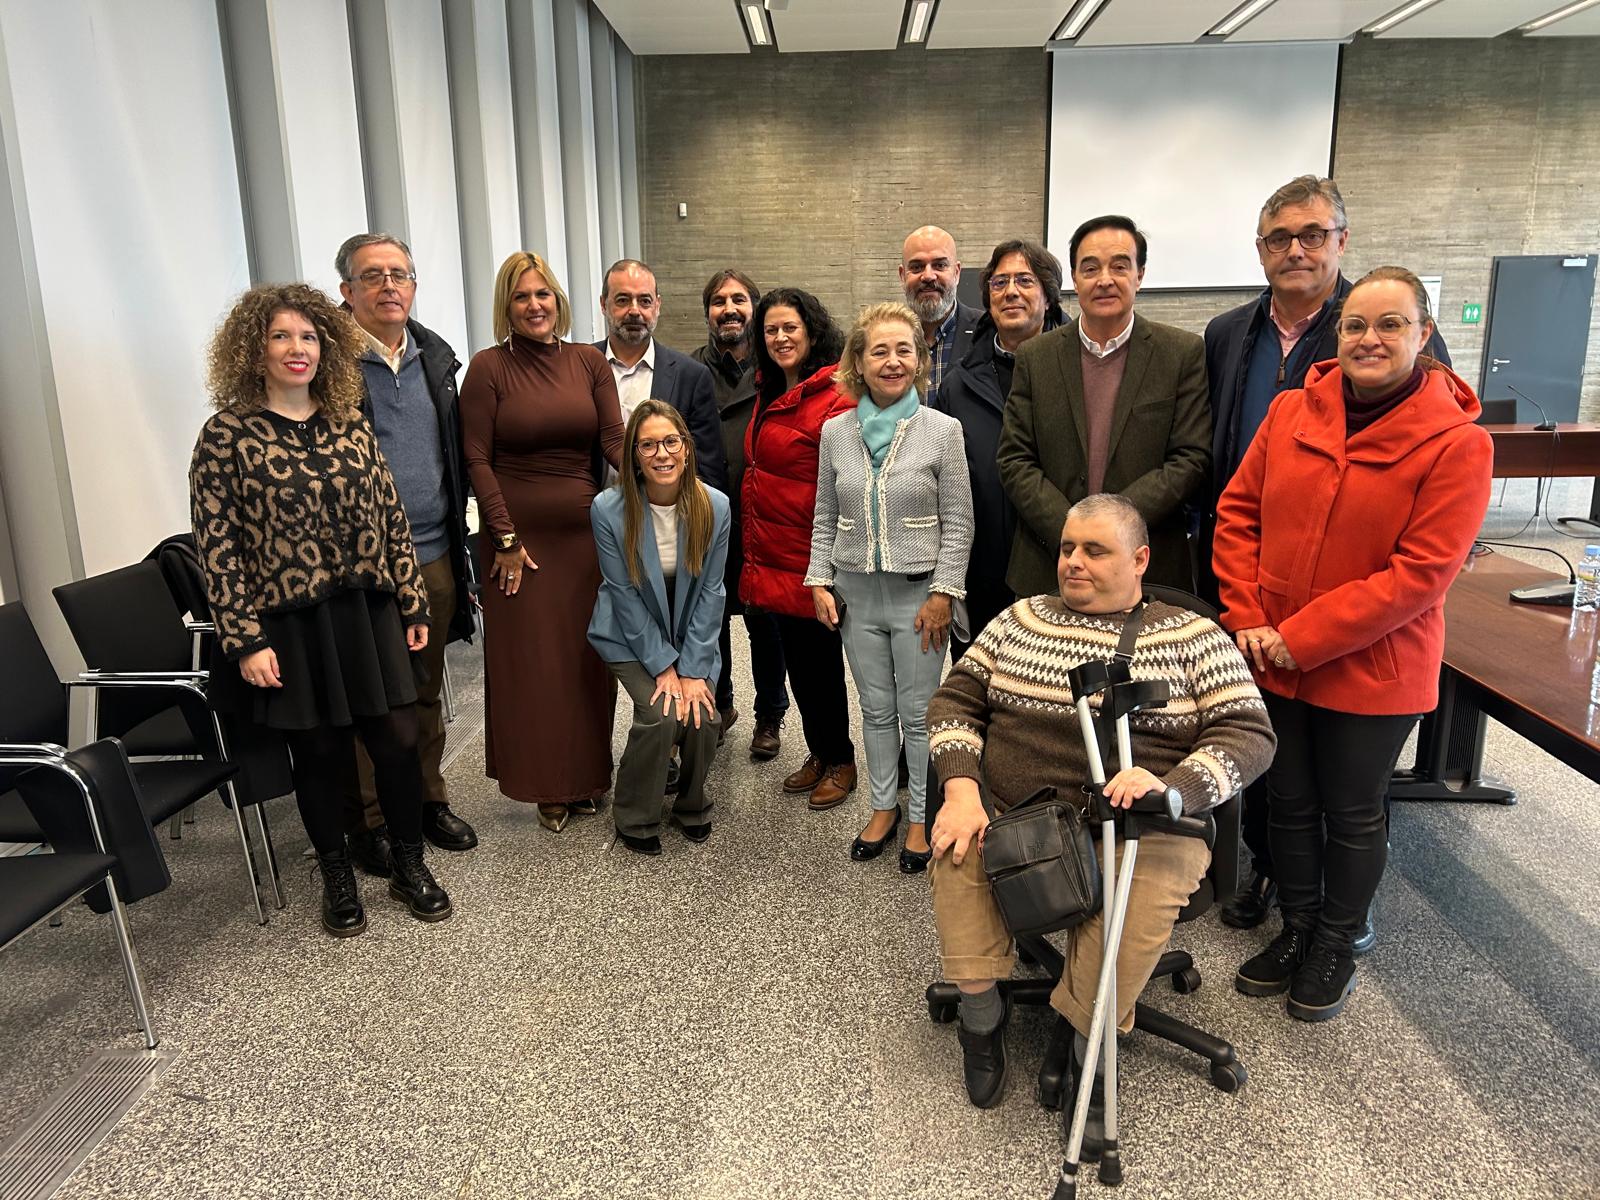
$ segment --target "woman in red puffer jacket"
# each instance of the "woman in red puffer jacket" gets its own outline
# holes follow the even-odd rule
[[[855,407],[855,399],[839,389],[832,378],[845,340],[842,332],[817,298],[797,288],[780,288],[767,292],[755,310],[753,321],[758,395],[756,409],[746,432],[742,499],[744,564],[739,584],[740,600],[747,606],[772,612],[779,628],[790,686],[801,715],[809,757],[783,781],[785,793],[808,793],[813,810],[832,808],[857,786],[841,637],[817,621],[810,589],[803,585],[810,554],[822,424],[832,416]]]
[[[1433,332],[1426,291],[1412,272],[1387,266],[1371,272],[1351,289],[1337,322],[1338,360],[1313,366],[1303,387],[1279,394],[1219,503],[1214,552],[1225,626],[1251,661],[1279,742],[1267,776],[1270,839],[1285,928],[1269,946],[1238,969],[1235,987],[1250,996],[1287,993],[1289,1015],[1312,1022],[1339,1013],[1356,982],[1351,943],[1377,888],[1386,862],[1385,794],[1396,758],[1418,715],[1434,709],[1444,641],[1443,601],[1480,528],[1489,496],[1493,451],[1487,431],[1474,423],[1482,408],[1468,384],[1420,351]]]

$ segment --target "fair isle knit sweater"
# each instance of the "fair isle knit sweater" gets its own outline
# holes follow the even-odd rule
[[[931,752],[941,783],[957,777],[982,778],[1000,812],[1046,786],[1055,786],[1063,799],[1074,798],[1090,778],[1067,672],[1083,662],[1113,657],[1127,617],[1124,613],[1093,615],[1070,611],[1058,597],[1045,595],[1018,601],[988,625],[934,695],[927,714]],[[1130,670],[1134,680],[1166,679],[1172,691],[1167,707],[1130,716],[1134,762],[1178,790],[1189,815],[1205,813],[1264,773],[1277,744],[1266,711],[1244,659],[1230,638],[1215,623],[1186,610],[1153,601],[1145,609]],[[1108,778],[1118,770],[1114,746],[1103,749]]]

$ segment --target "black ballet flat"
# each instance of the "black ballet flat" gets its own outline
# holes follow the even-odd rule
[[[920,874],[926,870],[932,856],[931,846],[928,851],[920,852],[915,852],[902,848],[899,855],[899,869],[901,873],[909,875]]]
[[[859,837],[854,840],[850,850],[850,857],[856,861],[868,861],[881,855],[889,841],[893,839],[901,819],[901,810],[897,804],[894,811],[895,815],[889,829],[882,838],[872,841],[867,841]]]

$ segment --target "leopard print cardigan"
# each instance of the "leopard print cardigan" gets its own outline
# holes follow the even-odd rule
[[[319,411],[303,423],[263,410],[243,415],[222,411],[210,417],[199,434],[190,468],[192,524],[221,648],[230,662],[267,646],[261,616],[313,606],[344,589],[367,589],[396,595],[404,624],[426,624],[430,612],[407,520],[371,426],[361,415],[347,421],[331,420]]]

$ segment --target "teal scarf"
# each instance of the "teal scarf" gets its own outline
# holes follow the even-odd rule
[[[916,387],[911,387],[903,397],[886,408],[880,408],[869,394],[862,397],[858,404],[857,412],[863,441],[870,455],[875,472],[881,468],[896,431],[899,422],[914,416],[921,402]]]

